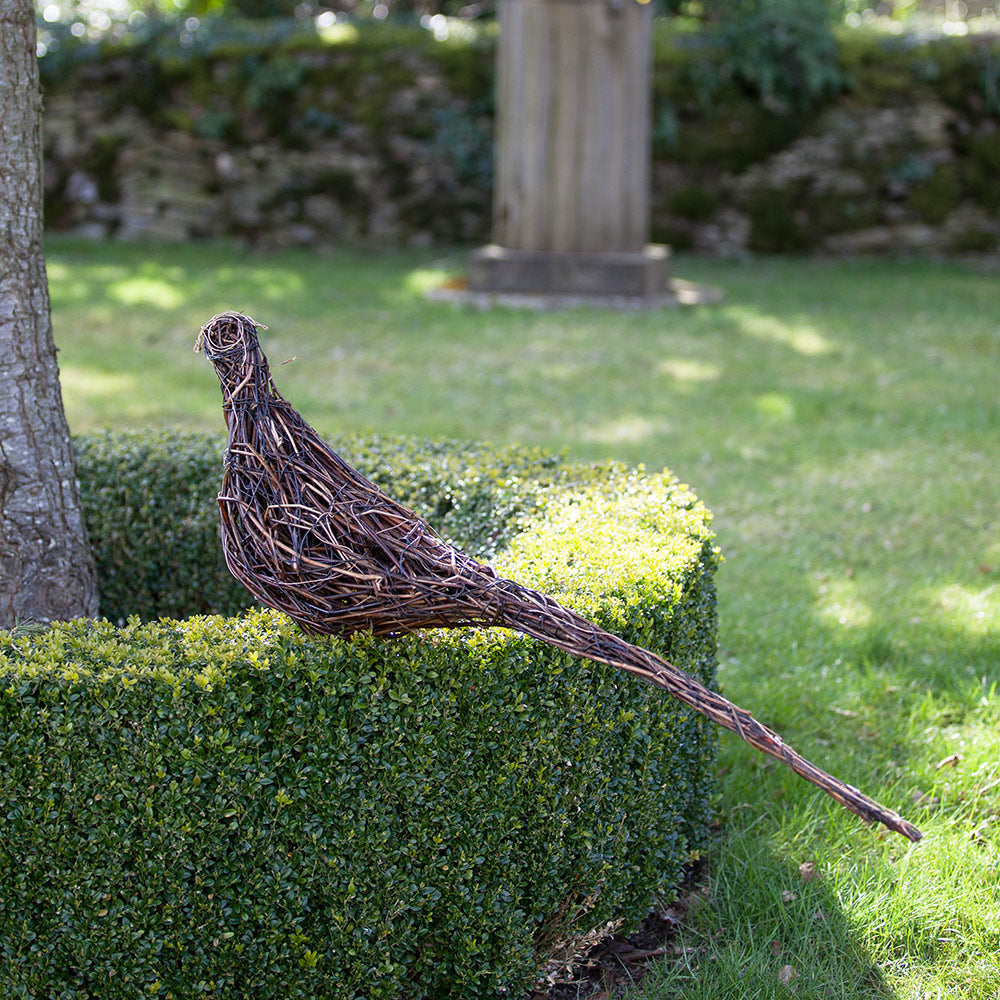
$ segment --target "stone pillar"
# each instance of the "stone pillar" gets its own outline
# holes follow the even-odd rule
[[[492,244],[473,253],[469,268],[469,287],[479,291],[641,296],[665,293],[669,272],[667,247],[647,245],[649,223],[652,4],[644,0],[499,0],[495,175]]]

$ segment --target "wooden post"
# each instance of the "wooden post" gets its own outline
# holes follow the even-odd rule
[[[665,293],[669,269],[667,248],[647,246],[649,216],[652,5],[644,0],[499,0],[500,38],[497,57],[497,103],[493,243],[473,253],[468,278],[473,290],[634,296]]]

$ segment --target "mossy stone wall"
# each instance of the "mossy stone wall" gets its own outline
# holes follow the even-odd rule
[[[262,246],[313,245],[336,240],[417,244],[479,242],[490,237],[494,34],[490,29],[437,41],[428,30],[390,25],[337,25],[325,33],[271,29],[182,43],[165,33],[141,43],[65,48],[44,56],[47,215],[50,228],[121,238],[187,239],[237,237]],[[841,90],[807,111],[777,107],[724,75],[724,57],[697,34],[683,33],[664,20],[655,28],[652,240],[709,253],[926,249],[947,252],[990,251],[1000,243],[1000,40],[982,37],[922,39],[845,30],[837,39]]]

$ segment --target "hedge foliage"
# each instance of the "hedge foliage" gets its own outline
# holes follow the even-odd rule
[[[658,896],[668,893],[705,837],[714,735],[709,725],[653,688],[503,630],[462,630],[391,639],[308,639],[275,612],[249,612],[236,618],[72,623],[0,638],[0,994],[5,998],[314,998],[384,1000],[521,996],[556,943],[616,918],[637,921]],[[497,563],[503,573],[545,589],[631,639],[665,651],[710,682],[715,665],[715,549],[705,508],[672,478],[619,471],[590,485],[537,490],[526,530],[513,532]],[[494,455],[478,478],[493,483]]]

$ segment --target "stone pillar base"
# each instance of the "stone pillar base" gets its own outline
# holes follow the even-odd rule
[[[665,245],[651,244],[638,252],[562,252],[514,250],[491,243],[472,252],[468,266],[468,289],[474,292],[583,296],[617,296],[635,298],[667,294],[670,274],[670,249]]]

